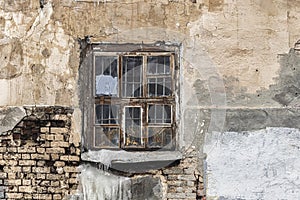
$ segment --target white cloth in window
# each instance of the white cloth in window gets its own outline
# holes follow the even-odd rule
[[[96,76],[96,94],[98,95],[102,95],[117,96],[118,86],[118,79],[117,77],[113,77],[109,75],[103,75],[101,74]]]

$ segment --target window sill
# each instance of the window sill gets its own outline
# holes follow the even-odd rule
[[[81,158],[84,161],[94,162],[97,163],[101,163],[112,168],[120,171],[133,172],[140,172],[145,171],[162,168],[167,166],[171,164],[175,161],[182,159],[182,153],[178,151],[162,151],[140,152],[130,152],[122,150],[115,151],[111,150],[102,149],[97,151],[90,151],[82,153]]]

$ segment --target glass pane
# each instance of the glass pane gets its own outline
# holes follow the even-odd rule
[[[171,105],[148,105],[148,123],[151,124],[158,124],[167,123],[171,123]]]
[[[158,148],[163,147],[167,145],[171,144],[172,140],[172,130],[171,128],[161,127],[148,127],[148,146],[154,148],[152,147],[156,147]]]
[[[95,146],[98,147],[119,147],[119,128],[111,127],[95,127]]]
[[[136,147],[141,145],[142,143],[142,122],[141,111],[141,107],[125,107],[125,125],[124,129],[125,131],[124,135],[125,139],[125,146],[128,147]]]
[[[123,57],[122,68],[122,96],[125,97],[140,97],[143,95],[142,92],[143,73],[143,57],[141,56],[125,56]]]
[[[156,95],[159,96],[163,96],[164,94],[164,79],[162,78],[157,78],[156,80],[158,81],[156,83],[157,91]]]
[[[96,56],[95,59],[95,94],[98,96],[105,96],[103,95],[112,96],[118,96],[118,61],[117,57],[107,56]]]
[[[171,118],[172,114],[171,116],[171,106],[169,105],[164,105],[164,119],[163,117],[164,123],[171,123],[172,119]]]
[[[147,74],[151,75],[152,74],[170,74],[170,56],[150,56],[148,57],[147,58]]]
[[[148,78],[148,96],[152,97],[155,96],[168,96],[172,95],[171,81],[171,77],[163,77],[161,78]]]
[[[119,106],[117,105],[96,105],[95,110],[95,115],[96,113],[95,119],[95,123],[98,124],[119,124]]]

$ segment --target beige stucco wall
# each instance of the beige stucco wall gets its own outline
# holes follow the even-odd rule
[[[268,88],[278,75],[279,65],[277,56],[288,51],[300,37],[298,21],[300,15],[298,11],[300,7],[298,1],[266,0],[226,0],[222,1],[210,0],[199,0],[195,3],[180,0],[174,1],[135,0],[119,1],[96,1],[48,0],[41,10],[39,0],[23,1],[1,1],[0,6],[0,49],[1,53],[0,82],[1,89],[0,106],[30,104],[45,105],[70,105],[74,106],[78,105],[77,90],[77,82],[79,62],[79,50],[78,39],[87,36],[92,36],[92,41],[103,42],[131,42],[138,43],[162,40],[184,43],[192,48],[196,45],[202,49],[216,67],[221,77],[232,76],[240,80],[232,84],[233,92],[240,93],[243,87],[247,93],[253,93],[262,88]],[[187,58],[189,52],[184,51]],[[200,56],[195,52],[193,56]]]
[[[226,195],[228,191],[226,187],[218,190],[218,185],[213,184],[218,181],[226,186],[231,181],[236,181],[240,187],[247,190],[244,182],[247,178],[240,180],[235,172],[243,171],[239,175],[248,174],[247,170],[243,172],[244,164],[226,167],[218,163],[226,163],[236,156],[235,152],[246,152],[240,159],[248,159],[247,149],[258,149],[258,145],[264,142],[264,137],[256,137],[260,134],[265,135],[267,141],[282,141],[289,130],[283,127],[299,129],[299,119],[300,92],[299,77],[300,57],[293,50],[295,44],[300,38],[300,1],[296,0],[43,0],[14,0],[10,1],[0,1],[0,111],[5,110],[7,106],[44,105],[62,105],[74,108],[72,132],[77,143],[81,140],[81,115],[79,97],[80,41],[87,37],[93,42],[110,43],[154,43],[158,41],[181,44],[180,67],[180,106],[178,142],[184,151],[190,147],[196,148],[199,159],[208,161],[208,172],[199,161],[204,172],[204,181],[207,186],[208,195],[220,197]],[[285,157],[278,153],[275,147],[271,149],[264,145],[257,155],[266,152],[271,160],[263,164],[272,166],[272,160],[286,162]],[[298,141],[299,131],[295,131],[295,137],[284,142],[282,149],[288,149],[291,158],[298,158],[298,153],[288,144]],[[263,174],[265,167],[259,167],[257,175]],[[288,171],[277,179],[289,178]],[[287,167],[298,169],[298,162]],[[233,176],[222,179],[223,172]],[[11,120],[12,127],[19,119],[15,117],[15,121]],[[270,126],[275,126],[279,129],[265,129]],[[214,148],[222,141],[229,142]],[[253,184],[260,188],[261,181]],[[231,131],[230,134],[222,132],[224,126],[224,131]],[[231,141],[237,141],[233,147]],[[241,134],[242,130],[250,132]],[[299,171],[295,170],[291,174],[295,174]],[[272,194],[273,188],[267,194]],[[234,193],[232,199],[237,198]],[[252,141],[248,142],[248,136]],[[247,192],[243,197],[247,198]]]

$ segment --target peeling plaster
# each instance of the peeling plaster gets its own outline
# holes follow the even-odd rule
[[[25,108],[24,110],[22,107],[0,107],[0,134],[3,133],[7,132],[13,129],[17,123],[26,116]]]

